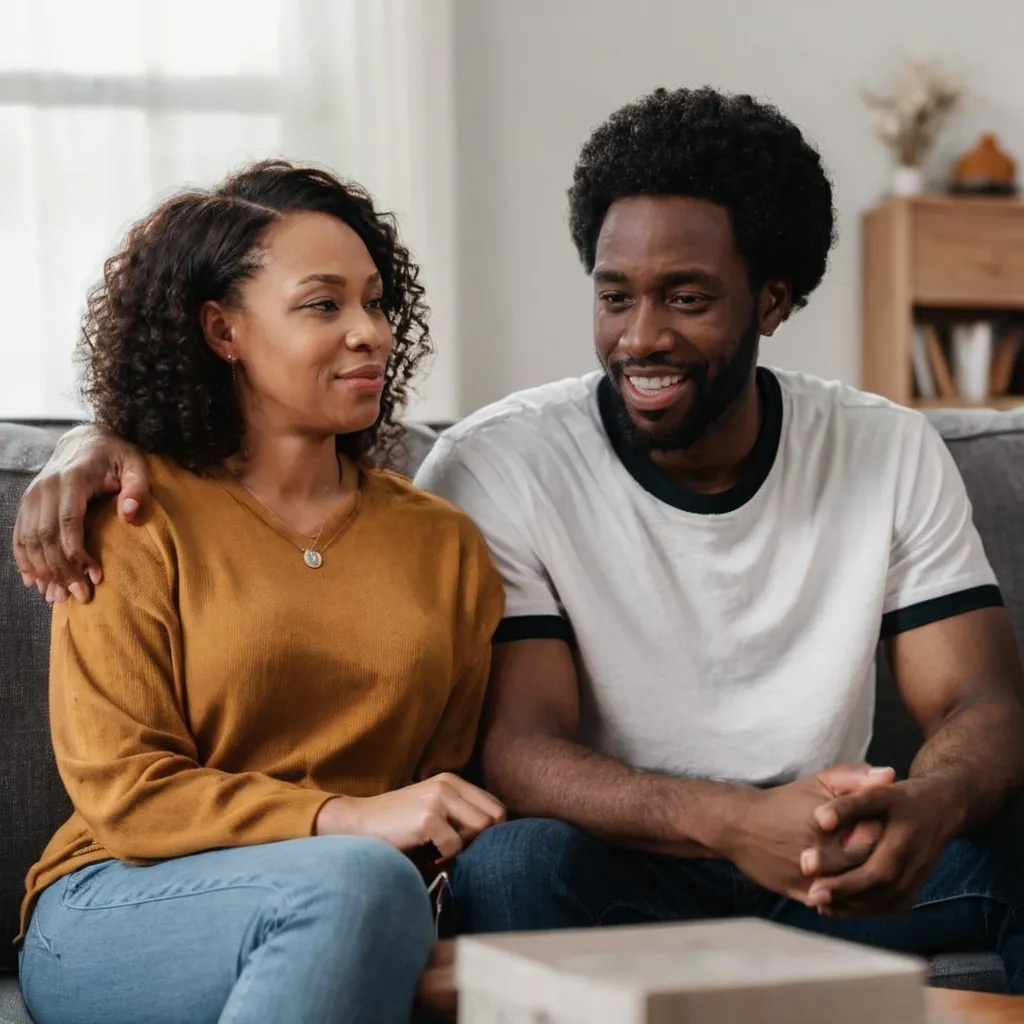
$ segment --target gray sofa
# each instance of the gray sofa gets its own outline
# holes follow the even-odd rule
[[[45,461],[64,426],[26,426],[0,422],[0,1024],[31,1024],[18,993],[15,955],[12,945],[25,872],[68,812],[68,802],[56,772],[49,744],[47,717],[47,660],[49,625],[48,609],[35,593],[25,592],[12,560],[11,539],[17,505],[27,484]],[[1024,413],[935,413],[935,419],[961,469],[973,501],[977,523],[1003,589],[1019,642],[1024,641]],[[904,712],[883,664],[880,671],[872,761],[906,770],[921,739]],[[1002,991],[1002,966],[994,956],[969,952],[937,958],[932,965],[933,983],[948,987]],[[396,456],[397,468],[410,472],[420,463],[435,435],[425,427],[410,428]]]

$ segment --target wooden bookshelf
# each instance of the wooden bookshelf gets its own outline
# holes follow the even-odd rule
[[[1024,386],[1013,387],[1022,393],[1001,395],[982,402],[968,402],[957,397],[921,398],[916,392],[911,353],[915,323],[949,320],[1020,318],[1024,324],[1024,202],[1016,199],[930,196],[893,199],[865,213],[862,226],[862,387],[904,405],[927,407],[966,407],[1012,408],[1024,404]]]

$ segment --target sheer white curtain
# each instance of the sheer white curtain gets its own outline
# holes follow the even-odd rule
[[[454,196],[451,115],[449,0],[8,0],[0,8],[0,418],[46,418],[78,415],[72,358],[85,294],[126,226],[163,195],[187,184],[210,184],[245,161],[273,154],[316,161],[361,181],[381,202],[398,213],[428,282],[440,345],[448,347],[416,413],[439,419],[454,414]]]

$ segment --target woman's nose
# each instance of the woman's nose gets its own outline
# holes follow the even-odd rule
[[[353,351],[375,351],[386,345],[387,339],[379,324],[364,311],[358,320],[349,325],[345,335],[345,345]]]

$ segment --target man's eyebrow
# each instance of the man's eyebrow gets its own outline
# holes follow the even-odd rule
[[[720,280],[714,275],[706,271],[694,268],[668,271],[658,277],[658,284],[663,288],[667,288],[693,284],[716,288],[721,286]],[[625,284],[629,282],[629,277],[624,272],[608,268],[599,268],[594,271],[593,277],[595,282],[601,284]]]
[[[684,285],[696,284],[711,287],[720,287],[720,281],[715,275],[703,270],[693,268],[670,271],[658,277],[660,285],[667,288]]]
[[[619,271],[601,268],[594,271],[593,277],[595,282],[607,284],[627,283],[628,279],[627,275]]]

